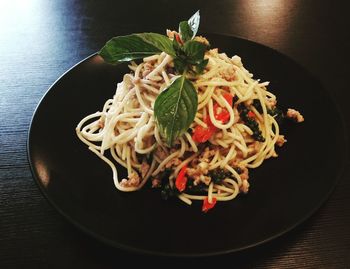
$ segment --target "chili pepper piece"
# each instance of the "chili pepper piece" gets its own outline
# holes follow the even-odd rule
[[[207,128],[204,127],[199,125],[196,126],[193,133],[192,138],[195,142],[202,143],[203,143],[210,139],[213,134],[217,131],[217,129],[212,123],[209,116],[203,121],[207,124]]]
[[[185,177],[187,166],[188,165],[186,165],[182,167],[176,179],[175,184],[176,188],[181,192],[185,190],[187,182],[187,177]]]
[[[250,111],[249,111],[247,115],[247,116],[251,118],[255,118],[255,116],[254,112]]]
[[[206,213],[207,212],[214,207],[217,201],[218,200],[214,197],[213,196],[212,201],[213,202],[209,203],[208,198],[207,196],[203,201],[202,211]]]

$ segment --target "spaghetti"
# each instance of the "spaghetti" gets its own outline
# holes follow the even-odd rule
[[[190,78],[194,85],[198,95],[198,109],[190,129],[177,139],[171,148],[166,144],[160,134],[154,116],[153,106],[157,97],[177,77],[174,71],[173,58],[165,53],[144,58],[140,65],[133,62],[129,65],[131,73],[124,75],[123,81],[119,83],[113,98],[106,101],[101,111],[87,116],[80,121],[76,128],[76,132],[80,140],[111,167],[115,186],[118,190],[127,192],[139,190],[150,180],[153,187],[160,187],[164,198],[173,195],[189,205],[195,200],[203,200],[203,211],[207,211],[218,201],[232,200],[241,192],[247,193],[249,189],[248,169],[260,166],[266,158],[277,157],[275,145],[282,146],[286,139],[281,135],[277,119],[276,96],[267,90],[268,82],[262,82],[254,79],[252,74],[246,70],[238,56],[229,57],[224,53],[219,53],[217,49],[206,51],[205,58],[209,60],[202,75]],[[127,168],[128,178],[119,179],[116,164]],[[304,120],[299,112],[299,121]]]

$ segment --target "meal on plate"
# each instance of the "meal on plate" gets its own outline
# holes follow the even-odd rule
[[[199,25],[199,11],[188,20],[180,23],[178,32],[167,30],[167,36],[155,33],[142,33],[116,37],[107,42],[98,54],[108,63],[114,64],[129,62],[130,73],[124,75],[122,82],[118,83],[115,95],[106,101],[101,111],[89,115],[82,119],[76,129],[77,135],[91,150],[111,167],[115,186],[118,190],[127,192],[141,189],[147,182],[154,188],[159,188],[162,198],[176,197],[191,206],[192,200],[202,200],[202,210],[206,212],[215,206],[218,201],[228,201],[233,199],[240,193],[247,193],[249,189],[249,180],[248,169],[260,166],[266,158],[277,157],[275,147],[284,145],[286,137],[280,133],[279,122],[286,117],[302,123],[304,117],[296,110],[292,109],[282,112],[277,106],[276,96],[268,90],[269,82],[262,82],[245,69],[240,56],[230,57],[216,48],[211,48],[207,38],[200,36],[196,36]],[[118,178],[117,164],[126,167],[128,178]]]

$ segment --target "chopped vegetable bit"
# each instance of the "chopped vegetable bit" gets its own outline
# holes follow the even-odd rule
[[[222,107],[217,103],[215,103],[213,108],[214,112],[214,116],[216,120],[218,120],[225,124],[226,123],[228,122],[230,118],[230,114],[228,110],[224,107]],[[233,103],[233,96],[229,93],[224,93],[223,96],[229,104],[231,107]]]
[[[176,190],[172,189],[169,184],[170,183],[163,185],[162,184],[161,197],[162,199],[167,200],[170,198],[175,196],[176,194]]]
[[[249,111],[247,115],[249,116],[247,117],[254,118],[255,118],[255,116],[254,112],[250,111]]]
[[[212,201],[213,202],[209,203],[208,198],[207,196],[203,201],[202,211],[205,212],[209,212],[207,211],[214,207],[217,201],[218,200],[214,197],[213,196]]]
[[[161,182],[161,186],[165,185],[167,184],[169,180],[169,176],[171,175],[172,170],[169,168],[166,169],[161,173],[159,177]]]
[[[210,119],[208,115],[204,120],[208,127],[206,128],[202,126],[198,125],[196,127],[194,130],[192,137],[194,141],[199,143],[203,143],[210,139],[212,135],[216,132],[218,128],[214,126]],[[216,120],[220,121],[224,124],[228,122],[230,118],[230,114],[226,108],[222,107],[217,103],[215,103],[213,108],[214,112],[214,116]],[[233,103],[233,96],[229,93],[224,93],[223,96],[229,104],[231,107]]]
[[[223,169],[219,168],[209,171],[209,176],[210,176],[212,181],[216,184],[221,184],[224,179],[231,176],[231,173]]]
[[[216,132],[217,128],[213,125],[209,117],[205,118],[204,121],[208,127],[206,128],[202,126],[198,125],[195,128],[193,133],[192,138],[195,142],[202,143],[203,143],[210,139],[212,135]]]
[[[190,193],[191,194],[202,194],[207,192],[207,190],[208,186],[203,183],[199,183],[198,185],[194,185],[194,182],[192,178],[189,178],[187,182],[186,188],[186,192]]]
[[[285,117],[283,112],[277,107],[275,106],[271,108],[272,109],[267,108],[267,113],[275,118],[275,119],[279,124],[282,123],[282,122],[284,118]],[[252,104],[256,109],[259,113],[263,113],[263,112],[260,101],[259,99],[254,99]]]
[[[240,116],[244,122],[253,132],[252,137],[257,141],[264,142],[265,140],[265,138],[263,137],[258,124],[254,118],[249,117],[249,114],[250,110],[242,103],[238,105],[238,109],[240,113]]]
[[[182,167],[176,179],[175,184],[176,188],[181,192],[185,190],[187,181],[187,177],[185,177],[187,166],[186,164],[184,167]]]
[[[183,45],[183,42],[179,34],[176,33],[175,36],[176,41],[180,44]]]
[[[276,120],[278,124],[282,123],[282,120],[283,122],[285,115],[284,117],[283,111],[276,107],[274,107],[270,109],[267,109],[267,113],[271,115]]]
[[[224,95],[223,93],[223,96],[229,104],[231,107],[233,104],[233,95],[229,93],[225,93]]]

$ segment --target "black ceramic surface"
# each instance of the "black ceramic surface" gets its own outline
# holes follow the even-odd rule
[[[33,117],[28,140],[28,154],[34,176],[44,194],[56,209],[70,221],[89,234],[114,246],[146,253],[183,256],[211,255],[236,251],[252,247],[270,240],[290,230],[311,215],[326,199],[332,190],[343,167],[344,153],[342,147],[345,138],[342,124],[336,108],[329,95],[316,79],[300,66],[290,59],[274,50],[247,40],[219,35],[207,35],[212,45],[231,56],[237,54],[241,57],[246,68],[263,81],[270,80],[269,90],[277,95],[279,106],[284,109],[292,107],[301,111],[305,118],[305,122],[301,124],[287,124],[280,126],[288,141],[279,151],[279,157],[265,161],[263,165],[250,173],[250,192],[246,195],[240,195],[235,200],[219,204],[207,214],[201,212],[199,202],[190,207],[177,200],[164,202],[157,191],[148,189],[132,193],[122,193],[115,189],[109,166],[88,150],[86,146],[76,137],[75,128],[78,122],[85,116],[102,109],[104,102],[114,94],[116,85],[127,70],[126,65],[116,66],[107,65],[95,54],[71,69],[55,82],[41,101]],[[120,177],[125,172],[120,168]]]

